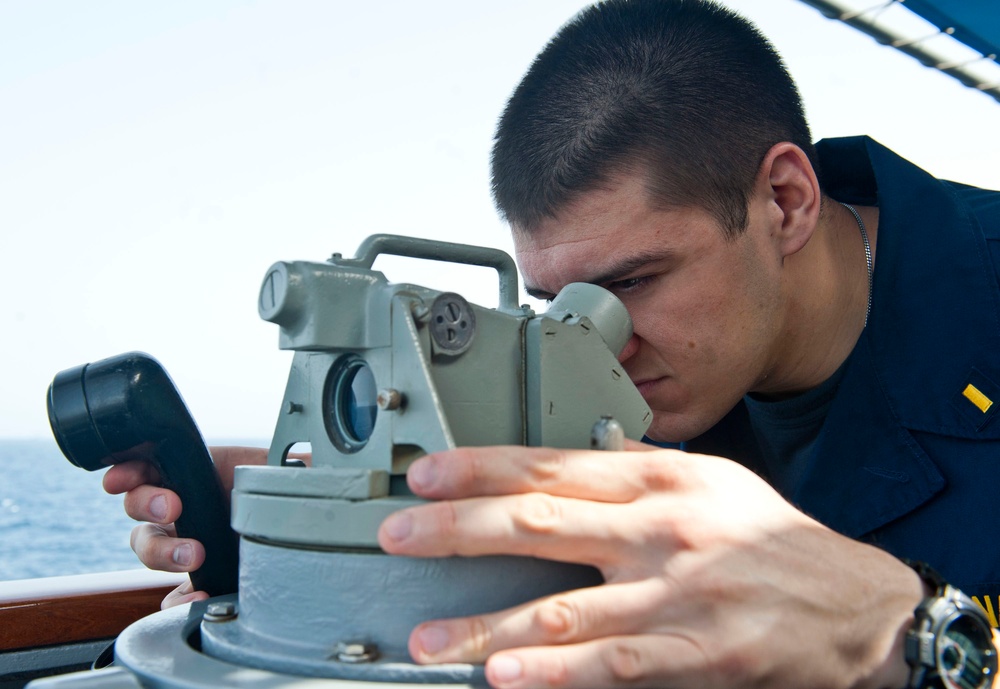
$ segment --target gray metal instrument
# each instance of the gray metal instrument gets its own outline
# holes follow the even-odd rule
[[[602,583],[593,568],[533,558],[504,556],[427,559],[388,556],[377,547],[377,527],[390,512],[422,502],[405,487],[406,468],[423,454],[464,446],[511,445],[620,449],[625,437],[640,439],[653,415],[616,359],[632,335],[632,323],[623,305],[607,291],[589,284],[567,285],[540,316],[517,304],[517,273],[511,257],[498,250],[389,235],[374,235],[361,244],[354,259],[335,254],[326,262],[277,262],[267,272],[258,298],[261,317],[280,326],[279,347],[295,352],[266,465],[237,467],[230,525],[240,536],[239,593],[141,619],[122,634],[116,646],[117,668],[108,671],[105,687],[226,687],[253,676],[253,687],[346,686],[360,680],[384,685],[484,686],[481,665],[418,666],[410,662],[406,648],[408,635],[421,621],[499,610],[557,592]],[[371,265],[382,253],[485,266],[498,271],[500,298],[496,310],[477,306],[456,293],[391,282]],[[311,446],[310,466],[288,459],[289,450],[303,442]]]

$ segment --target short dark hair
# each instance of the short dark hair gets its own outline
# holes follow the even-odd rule
[[[593,190],[619,172],[646,172],[654,204],[700,206],[712,214],[731,238],[746,228],[749,199],[761,162],[771,146],[787,140],[802,148],[818,172],[816,157],[798,90],[774,48],[748,20],[723,7],[704,0],[607,0],[585,9],[563,26],[538,56],[510,98],[498,124],[492,154],[492,191],[499,212],[514,226],[528,231],[584,192]]]

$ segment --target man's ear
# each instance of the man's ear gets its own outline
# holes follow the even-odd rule
[[[821,197],[817,174],[805,153],[797,146],[789,142],[782,142],[772,147],[765,156],[758,173],[757,184],[757,193],[768,205],[767,217],[772,218],[775,223],[774,233],[782,256],[789,256],[799,251],[809,241],[819,221]]]

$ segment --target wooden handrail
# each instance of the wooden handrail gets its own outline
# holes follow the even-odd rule
[[[0,652],[115,637],[131,623],[160,609],[160,603],[166,594],[184,580],[187,576],[144,570],[0,582]]]

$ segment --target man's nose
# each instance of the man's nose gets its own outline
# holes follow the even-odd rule
[[[634,333],[628,341],[618,356],[618,362],[623,363],[636,353],[639,347],[639,338]]]

